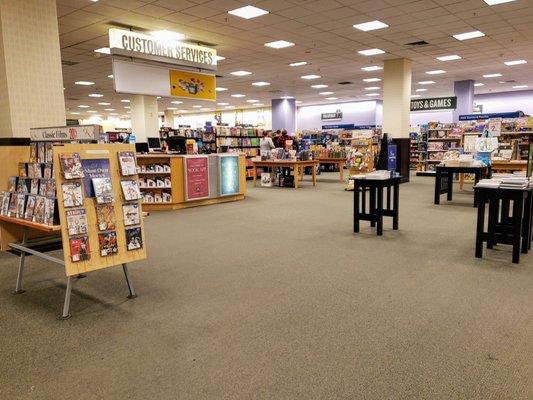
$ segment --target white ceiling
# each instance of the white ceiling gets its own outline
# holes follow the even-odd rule
[[[212,44],[226,60],[220,61],[218,85],[230,90],[218,93],[218,102],[226,102],[238,107],[250,106],[246,99],[256,99],[269,106],[271,98],[290,95],[306,104],[327,103],[318,91],[333,91],[338,101],[378,99],[365,95],[364,87],[381,86],[381,82],[368,84],[361,80],[368,77],[381,77],[381,72],[363,72],[360,67],[383,64],[383,60],[402,57],[413,60],[413,93],[420,87],[429,89],[421,95],[428,97],[452,94],[454,80],[473,79],[486,85],[476,88],[476,93],[510,91],[515,85],[528,85],[533,89],[533,0],[522,0],[491,6],[480,0],[247,0],[98,0],[57,0],[62,60],[78,63],[63,67],[67,112],[80,112],[82,116],[91,116],[80,105],[88,105],[103,116],[111,114],[104,108],[114,108],[120,116],[128,112],[121,100],[129,97],[114,93],[111,78],[111,56],[94,53],[95,49],[108,46],[107,29],[118,24],[148,31],[166,29],[184,33],[189,40]],[[270,14],[248,20],[229,15],[227,11],[249,4],[268,10]],[[388,24],[389,28],[365,32],[352,28],[356,24],[377,19]],[[463,41],[455,40],[452,35],[480,29],[486,37]],[[213,103],[184,100],[184,104],[171,106],[193,111],[192,105],[221,109]],[[283,39],[295,43],[293,47],[277,50],[265,47],[265,43]],[[368,57],[360,55],[357,51],[371,48],[381,48],[386,54]],[[459,54],[463,60],[445,62],[437,61],[436,56]],[[230,76],[229,72],[241,69],[251,71],[252,75],[241,77]],[[524,59],[529,63],[512,67],[504,65],[504,61]],[[321,79],[310,81],[299,78],[307,74],[319,74]],[[73,83],[79,80],[94,81],[94,86],[78,86]],[[307,61],[309,65],[289,68],[288,62]],[[159,99],[160,111],[171,105],[169,99]],[[447,73],[440,75],[427,75],[425,71],[443,69]],[[269,81],[271,86],[255,87],[250,84],[257,81]],[[415,47],[405,44],[425,40],[430,45]],[[319,90],[309,87],[318,83],[328,84],[329,88]],[[487,73],[502,73],[502,78],[482,78]],[[417,81],[432,80],[437,84],[419,86]],[[104,98],[89,98],[88,93],[104,93]],[[229,96],[236,93],[246,94],[246,98],[238,99]],[[109,102],[112,106],[99,106],[97,102]],[[338,85],[343,81],[351,81],[352,85]],[[511,80],[517,83],[498,83]]]

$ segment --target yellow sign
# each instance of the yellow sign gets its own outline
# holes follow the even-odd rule
[[[177,97],[182,97],[216,101],[216,80],[215,75],[211,75],[193,72],[176,70],[170,70],[170,77],[171,95]]]

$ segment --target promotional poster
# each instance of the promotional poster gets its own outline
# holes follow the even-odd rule
[[[208,157],[186,157],[185,160],[186,200],[194,200],[209,197]]]
[[[239,193],[239,156],[224,156],[220,158],[220,195],[233,195]]]

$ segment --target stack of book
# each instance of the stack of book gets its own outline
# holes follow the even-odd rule
[[[489,188],[499,189],[500,188],[501,180],[497,179],[481,179],[476,185],[476,187]]]
[[[515,177],[503,178],[501,181],[500,188],[503,189],[517,189],[521,190],[526,189],[528,188],[530,183],[528,179],[529,178],[524,177],[516,176]]]

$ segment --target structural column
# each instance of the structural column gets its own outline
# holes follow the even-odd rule
[[[411,61],[406,59],[393,59],[384,61],[383,98],[383,132],[388,134],[391,138],[409,138],[410,114],[411,78]]]
[[[29,137],[29,128],[38,127],[61,126],[66,125],[62,70],[56,4],[56,0],[0,0],[0,137]]]
[[[279,130],[286,129],[289,134],[296,133],[296,114],[297,110],[296,103],[295,99],[272,99],[272,130]]]
[[[174,111],[172,110],[165,110],[164,113],[164,126],[166,127],[173,128],[174,126]]]
[[[157,99],[155,96],[133,95],[130,102],[131,108],[131,113],[132,133],[136,138],[136,142],[147,142],[147,137],[159,137],[158,108],[157,103]]]
[[[457,106],[453,113],[453,122],[459,122],[459,116],[461,115],[472,114],[473,110],[474,98],[474,80],[466,80],[462,81],[454,81],[454,93],[457,98]]]

